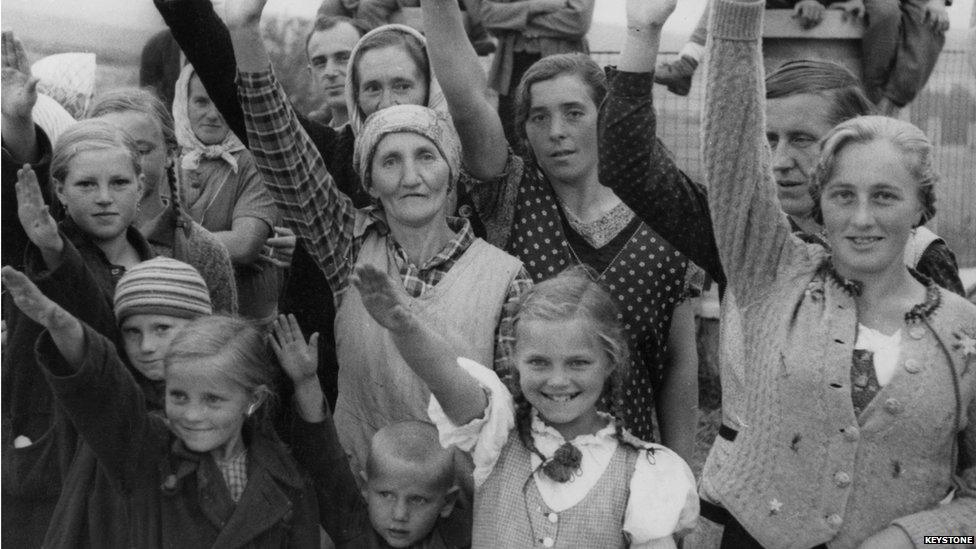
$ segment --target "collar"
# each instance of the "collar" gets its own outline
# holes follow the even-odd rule
[[[455,234],[439,252],[426,261],[423,265],[418,267],[421,272],[430,271],[438,266],[451,261],[456,261],[470,246],[475,238],[470,222],[466,218],[454,217],[447,217],[448,227]],[[409,259],[399,243],[392,238],[386,239],[388,247],[393,253],[399,266],[410,264]]]
[[[249,425],[245,425],[245,439],[247,443],[247,456],[249,468],[258,467],[268,472],[276,481],[296,489],[302,488],[304,484],[302,475],[281,442],[277,439],[258,432]],[[195,452],[187,448],[181,439],[174,435],[170,453],[169,468],[163,476],[163,490],[174,494],[184,478],[196,472],[204,461],[212,458],[209,454]]]
[[[94,251],[103,260],[107,263],[110,263],[104,253],[92,240],[89,236],[80,229],[70,216],[65,216],[64,220],[59,223],[59,227],[66,238],[78,249],[89,249]],[[134,226],[130,225],[126,230],[126,238],[130,244],[134,247],[141,260],[150,259],[156,255],[150,244],[146,239]]]
[[[561,434],[554,428],[548,425],[539,418],[537,410],[533,409],[532,414],[531,431],[538,449],[547,456],[551,456],[555,449],[567,442]],[[606,426],[600,429],[596,433],[580,435],[569,441],[572,445],[582,448],[589,446],[599,446],[605,444],[608,439],[615,440],[615,427],[612,415],[602,412],[598,412],[599,417],[607,422]]]

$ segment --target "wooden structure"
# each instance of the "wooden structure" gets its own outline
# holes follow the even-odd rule
[[[826,10],[824,17],[820,24],[810,29],[802,29],[794,17],[792,10],[766,10],[764,21],[763,44],[766,73],[768,73],[787,61],[799,59],[817,59],[835,62],[844,66],[860,77],[862,73],[860,41],[864,31],[862,21],[847,17],[839,10]]]

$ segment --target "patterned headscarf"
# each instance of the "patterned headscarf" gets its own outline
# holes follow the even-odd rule
[[[388,24],[376,28],[365,34],[354,47],[351,52],[348,64],[348,72],[345,84],[345,93],[347,109],[349,114],[350,124],[354,134],[358,134],[362,129],[366,117],[360,112],[356,91],[353,86],[353,72],[359,58],[362,54],[359,47],[366,39],[375,35],[387,33],[405,34],[416,38],[423,46],[425,56],[427,51],[427,42],[424,36],[416,30],[408,26],[400,24]],[[426,106],[449,116],[447,103],[440,86],[431,70],[429,74],[423,75],[428,81],[428,90]]]
[[[182,150],[182,158],[181,165],[183,169],[192,170],[198,168],[201,158],[212,159],[222,159],[227,162],[236,174],[238,168],[237,160],[232,153],[245,150],[245,146],[232,131],[228,131],[227,135],[220,144],[212,145],[206,145],[193,133],[188,111],[188,97],[191,79],[195,72],[191,64],[185,64],[175,85],[173,108],[176,138]]]
[[[387,134],[404,132],[418,134],[433,142],[450,168],[450,188],[454,187],[460,175],[461,151],[460,139],[451,121],[445,114],[427,107],[416,105],[398,105],[377,111],[368,118],[357,136],[354,149],[353,167],[359,176],[363,186],[368,191],[371,185],[371,163],[378,144]]]

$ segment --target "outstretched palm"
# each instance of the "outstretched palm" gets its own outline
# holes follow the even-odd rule
[[[61,237],[58,232],[57,224],[51,215],[45,202],[35,173],[28,165],[18,171],[18,180],[15,186],[18,203],[18,217],[30,241],[43,250],[59,250],[62,244]]]
[[[395,286],[388,275],[373,265],[357,265],[350,280],[360,293],[364,306],[370,314],[380,325],[389,330],[396,331],[406,328],[410,317],[410,313],[406,305],[406,295],[402,289]]]
[[[296,384],[308,378],[313,378],[317,375],[318,359],[318,333],[312,333],[307,344],[297,320],[293,314],[286,315],[280,315],[274,324],[273,337],[269,339],[271,346],[286,373]]]
[[[4,285],[9,292],[15,304],[27,317],[48,329],[53,330],[70,322],[72,318],[70,314],[40,291],[38,287],[24,274],[9,266],[5,266],[0,273]]]
[[[678,0],[627,0],[626,5],[626,16],[628,27],[635,28],[643,28],[649,26],[662,26],[674,10]]]

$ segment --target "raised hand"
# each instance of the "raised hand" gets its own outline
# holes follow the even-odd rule
[[[939,33],[945,33],[949,28],[950,24],[947,10],[944,1],[930,0],[924,7],[924,14],[925,22],[929,24],[934,32]]]
[[[247,27],[256,27],[259,23],[266,4],[268,0],[224,0],[219,6],[215,6],[217,13],[227,27],[231,30]]]
[[[650,26],[661,27],[673,12],[677,4],[677,0],[626,0],[626,17],[628,28],[631,30],[645,28]]]
[[[58,226],[44,202],[44,197],[41,193],[41,187],[37,182],[37,176],[29,165],[25,164],[23,168],[17,170],[17,214],[29,240],[42,251],[52,251],[60,254],[64,244],[58,231]]]
[[[809,29],[815,27],[822,21],[825,11],[825,7],[816,0],[802,0],[794,6],[793,18],[798,19],[800,26],[805,29]]]
[[[12,68],[26,75],[31,75],[30,65],[24,47],[20,40],[15,37],[12,31],[3,31],[0,41],[2,44],[2,68]]]
[[[270,343],[282,367],[291,380],[297,385],[310,379],[317,379],[318,353],[318,333],[313,333],[306,344],[299,325],[293,314],[281,315],[275,320]]]
[[[32,110],[37,100],[37,89],[38,79],[31,76],[14,68],[4,66],[0,77],[2,84],[2,98],[0,98],[0,109],[4,115],[22,119],[29,120],[32,114]]]
[[[24,274],[9,266],[4,266],[0,272],[4,286],[10,293],[16,306],[29,318],[53,332],[69,326],[74,322],[78,322],[72,315],[42,293],[38,287]]]
[[[29,165],[25,165],[22,169],[18,170],[18,180],[15,186],[18,203],[18,217],[30,241],[44,252],[60,253],[63,247],[63,242],[58,230],[56,222],[50,214],[48,207],[45,203],[36,175]]]
[[[407,329],[411,326],[413,316],[406,305],[406,294],[402,288],[397,287],[386,273],[371,265],[363,264],[356,266],[349,280],[359,292],[365,307],[370,314],[380,325],[389,330],[395,332]]]

